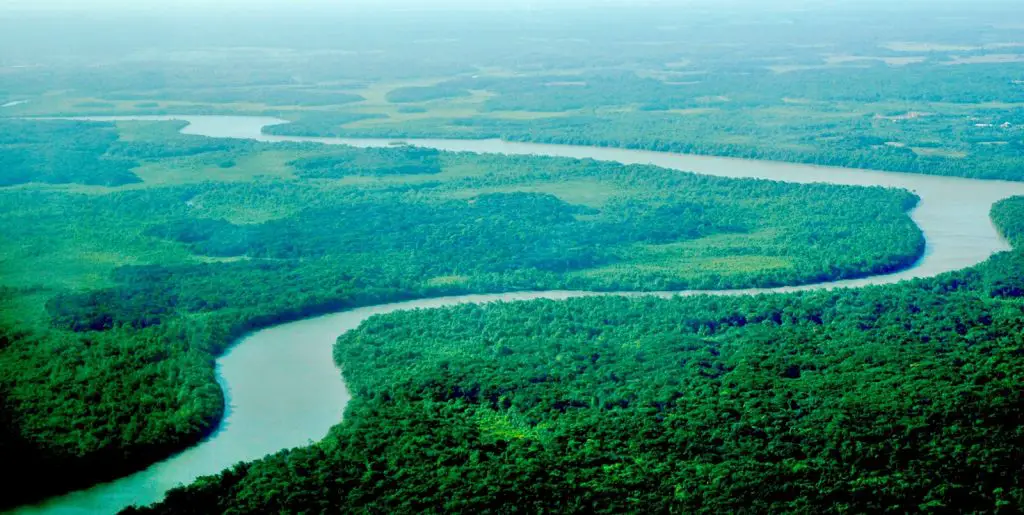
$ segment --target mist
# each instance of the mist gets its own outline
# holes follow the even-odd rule
[[[747,0],[503,0],[483,2],[472,0],[223,0],[216,2],[201,0],[178,0],[171,2],[156,0],[97,0],[86,2],[75,0],[5,0],[0,3],[0,14],[16,12],[117,14],[132,13],[169,13],[192,14],[222,12],[333,12],[444,11],[537,11],[576,8],[682,6],[716,7],[726,9],[740,6],[768,11],[781,9],[842,7],[859,5],[877,7],[890,6],[891,2],[883,0],[777,0],[766,2]],[[976,3],[963,0],[905,0],[901,5],[970,5]],[[983,3],[1011,4],[1015,0],[991,0]]]
[[[652,5],[669,3],[682,4],[701,3],[702,0],[651,0],[641,1],[619,0],[504,0],[497,2],[479,2],[471,0],[440,0],[428,2],[409,0],[227,0],[212,3],[202,0],[180,0],[173,2],[150,0],[135,1],[129,0],[101,0],[86,2],[71,0],[46,0],[42,1],[8,0],[0,4],[0,10],[29,12],[146,13],[185,13],[247,11],[332,12],[371,11],[382,12],[399,10],[410,11],[466,10],[471,11],[531,10],[574,7],[629,6]]]

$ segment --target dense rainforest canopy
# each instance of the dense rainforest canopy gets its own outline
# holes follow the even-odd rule
[[[4,120],[0,130],[37,136],[40,161],[50,158],[45,148],[74,148],[85,135],[109,134],[103,145],[84,147],[101,164],[114,156],[136,163],[130,171],[141,181],[118,187],[95,186],[87,177],[69,176],[66,185],[42,185],[30,175],[26,185],[0,189],[4,344],[0,350],[0,391],[4,395],[4,447],[23,464],[23,484],[6,502],[126,472],[198,441],[215,426],[224,409],[212,362],[235,338],[253,328],[362,305],[448,294],[536,289],[651,290],[767,286],[856,277],[902,269],[915,262],[924,250],[923,236],[907,215],[918,199],[906,191],[713,178],[649,167],[563,159],[442,153],[402,146],[364,150],[308,144],[273,145],[179,135],[177,122],[94,123]]]
[[[142,182],[131,170],[139,163],[111,151],[117,142],[118,134],[114,127],[68,121],[41,123],[27,120],[2,120],[0,124],[0,186],[9,186],[32,182],[58,184],[74,183],[109,186],[116,186]]]
[[[1024,423],[1020,385],[1024,377],[1023,257],[1018,249],[971,270],[892,286],[790,295],[656,299],[593,298],[462,307],[378,316],[339,339],[334,354],[354,394],[344,421],[317,445],[283,452],[172,492],[164,503],[142,513],[393,512],[449,511],[622,512],[974,512],[1015,513],[1024,505]],[[1017,243],[1024,198],[999,204],[994,215]]]

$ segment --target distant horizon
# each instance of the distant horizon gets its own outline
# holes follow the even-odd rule
[[[461,10],[484,11],[510,9],[521,10],[610,5],[626,6],[641,4],[704,3],[711,0],[562,0],[555,2],[540,0],[507,0],[483,3],[470,0],[444,0],[427,2],[412,0],[222,0],[213,4],[200,0],[181,0],[171,3],[152,0],[98,0],[87,3],[74,0],[5,0],[0,3],[0,11],[6,10],[40,12],[90,12],[109,11],[132,12],[157,11],[162,12],[213,11],[231,11],[240,9],[264,11],[288,10],[293,11],[326,10],[349,11],[385,11],[404,10],[417,11],[440,10]]]
[[[11,13],[102,13],[109,14],[227,12],[247,11],[254,12],[275,12],[285,10],[290,12],[329,11],[344,12],[431,11],[462,11],[547,10],[567,8],[633,7],[707,5],[726,8],[739,6],[769,10],[773,8],[787,8],[863,6],[873,4],[892,6],[887,0],[779,0],[768,2],[749,0],[505,0],[494,2],[482,2],[470,0],[434,0],[430,1],[404,0],[222,0],[212,3],[202,0],[179,0],[172,2],[153,0],[96,0],[85,2],[78,0],[0,0],[0,14]],[[977,5],[982,4],[1007,4],[1017,0],[985,0],[968,2],[964,0],[905,0],[900,6],[917,3],[922,5],[951,4]]]

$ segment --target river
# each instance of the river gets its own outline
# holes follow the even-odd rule
[[[599,293],[555,291],[437,298],[362,308],[268,328],[242,338],[217,363],[218,379],[224,391],[228,408],[219,429],[201,444],[131,476],[13,510],[17,514],[82,514],[113,513],[133,504],[144,505],[160,501],[169,488],[190,483],[199,476],[213,474],[241,461],[249,461],[286,448],[305,445],[323,438],[331,427],[340,421],[350,396],[332,358],[332,347],[338,336],[359,326],[368,317],[402,310],[437,308],[459,304],[542,299],[561,300]],[[611,293],[599,295],[654,295],[665,297],[702,294],[731,295],[787,292],[886,284],[914,278],[929,277],[979,264],[995,253],[1010,249],[989,218],[991,206],[1001,199],[1024,194],[1024,183],[978,180],[632,150],[480,140],[401,139],[404,143],[450,151],[585,158],[632,164],[646,164],[722,177],[767,179],[793,182],[906,188],[920,195],[921,202],[911,215],[928,240],[925,254],[915,266],[893,274],[824,284],[780,288],[708,292]],[[266,142],[312,142],[370,147],[388,146],[396,140],[287,137],[262,134],[265,127],[288,122],[274,118],[223,116],[131,116],[82,118],[95,121],[182,120],[190,122],[181,132],[209,137],[250,139]]]

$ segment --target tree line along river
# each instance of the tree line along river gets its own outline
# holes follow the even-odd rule
[[[202,476],[216,473],[241,461],[253,460],[285,448],[304,445],[322,438],[339,421],[350,398],[342,377],[332,359],[332,346],[340,334],[354,329],[371,316],[403,310],[436,308],[458,304],[545,299],[559,300],[589,295],[746,295],[887,284],[968,268],[1009,247],[988,216],[994,202],[1024,193],[1024,183],[894,173],[622,149],[480,140],[403,139],[402,143],[448,151],[562,157],[642,164],[723,177],[764,179],[791,182],[903,188],[914,192],[922,199],[911,215],[928,241],[924,256],[913,267],[893,274],[821,284],[770,289],[705,292],[607,293],[555,291],[437,298],[368,307],[266,328],[240,339],[217,363],[218,377],[229,407],[218,431],[201,444],[125,478],[16,509],[13,514],[51,513],[58,514],[113,513],[132,504],[150,504],[161,500],[167,490]],[[78,118],[92,121],[179,120],[190,122],[182,133],[217,138],[239,138],[270,142],[312,142],[376,148],[393,144],[395,140],[273,136],[262,133],[265,127],[288,122],[274,118],[234,116],[127,116]]]

